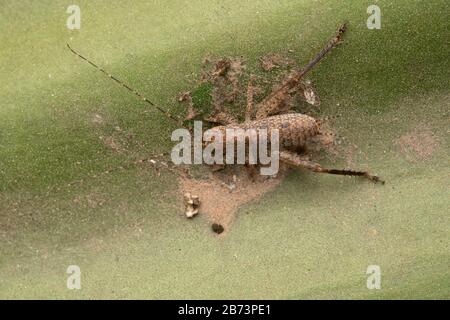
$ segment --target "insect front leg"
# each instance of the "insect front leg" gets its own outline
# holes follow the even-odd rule
[[[340,175],[359,176],[364,177],[374,182],[380,182],[384,185],[384,181],[377,176],[373,175],[366,171],[358,171],[342,169],[335,169],[323,168],[320,164],[307,160],[295,153],[287,151],[281,151],[280,154],[280,160],[290,165],[298,167],[302,167],[317,173],[324,173]]]

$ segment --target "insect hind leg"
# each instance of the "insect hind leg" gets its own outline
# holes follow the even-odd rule
[[[379,182],[383,184],[385,183],[382,179],[375,175],[373,175],[366,171],[360,171],[341,169],[337,169],[323,168],[320,164],[307,160],[303,157],[295,153],[287,151],[281,151],[280,154],[280,160],[290,165],[298,167],[302,167],[317,173],[325,173],[338,175],[359,176],[364,177],[376,183]]]
[[[337,175],[360,176],[367,178],[372,181],[376,183],[379,182],[383,184],[385,183],[385,181],[375,175],[373,175],[366,171],[360,171],[341,169],[333,169],[323,168],[321,167],[313,171],[315,172],[322,173],[334,174]]]

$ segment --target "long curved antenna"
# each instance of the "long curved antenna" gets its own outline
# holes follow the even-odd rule
[[[180,124],[180,119],[179,119],[175,117],[167,111],[156,105],[140,93],[123,82],[107,72],[103,69],[76,51],[67,43],[67,47],[71,50],[70,51],[76,55],[80,58],[84,60],[91,65],[111,79],[122,86],[153,107],[154,107],[159,111],[161,112],[170,119],[174,121],[178,124]]]

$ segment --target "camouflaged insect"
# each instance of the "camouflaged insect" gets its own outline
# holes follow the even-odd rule
[[[305,75],[335,47],[342,41],[342,36],[347,29],[344,23],[339,29],[337,33],[317,55],[302,69],[294,70],[285,78],[280,87],[274,90],[258,104],[253,105],[253,95],[252,78],[250,79],[247,90],[247,104],[244,123],[239,123],[234,116],[226,111],[220,101],[214,101],[214,114],[204,119],[220,125],[209,130],[219,130],[224,133],[227,128],[234,129],[267,129],[269,133],[274,129],[279,129],[280,161],[293,166],[303,167],[314,172],[365,177],[374,182],[384,182],[380,178],[365,171],[344,170],[323,168],[320,164],[313,162],[301,155],[300,151],[317,136],[321,134],[320,121],[308,115],[297,113],[289,113],[291,105],[288,101],[295,95],[300,95],[310,104],[317,106],[320,102],[309,81],[304,79]],[[182,121],[154,103],[132,88],[107,72],[74,50],[67,44],[68,48],[75,54],[93,66],[113,80],[155,108],[180,125]],[[234,67],[240,68],[239,62],[231,59],[220,59],[211,75],[219,84],[236,71]],[[232,92],[227,98],[232,97],[237,94],[237,85],[236,76],[231,76]],[[187,119],[193,119],[197,113],[190,104]],[[179,100],[191,100],[189,94],[185,94]]]
[[[320,101],[308,80],[304,80],[304,75],[312,69],[330,51],[342,41],[342,36],[346,29],[345,23],[339,29],[337,33],[319,53],[302,69],[293,71],[288,75],[279,88],[273,90],[271,94],[254,107],[253,100],[253,94],[252,79],[250,79],[247,90],[247,105],[244,123],[240,123],[221,106],[215,105],[215,114],[204,119],[221,125],[209,129],[220,131],[226,141],[226,129],[252,129],[256,130],[267,129],[269,137],[272,130],[277,129],[279,133],[280,161],[292,166],[303,167],[314,172],[365,177],[375,182],[384,182],[380,178],[365,171],[344,170],[323,168],[320,164],[310,161],[299,153],[321,133],[320,121],[308,115],[297,113],[289,113],[291,105],[288,101],[294,95],[300,94],[308,103],[316,106],[320,104]],[[217,63],[212,75],[216,78],[226,76],[231,63],[229,59],[222,59]]]

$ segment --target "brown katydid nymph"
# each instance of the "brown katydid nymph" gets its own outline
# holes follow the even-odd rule
[[[366,178],[374,182],[385,182],[377,176],[365,171],[326,168],[306,157],[302,152],[308,144],[314,143],[315,139],[322,134],[320,120],[308,115],[291,111],[292,103],[286,103],[296,96],[300,96],[308,103],[315,106],[319,105],[320,101],[312,87],[310,81],[306,80],[305,76],[316,65],[334,48],[342,42],[342,37],[346,30],[346,24],[343,24],[320,52],[302,68],[294,68],[285,76],[280,85],[272,90],[269,95],[257,103],[254,103],[254,89],[252,83],[254,78],[250,77],[246,93],[247,103],[245,107],[245,120],[240,123],[233,114],[229,113],[220,101],[215,101],[212,114],[208,114],[202,120],[215,125],[209,131],[221,132],[226,141],[226,129],[244,129],[267,130],[269,134],[273,129],[279,133],[279,161],[294,167],[302,167],[317,173],[325,173],[339,175],[358,176]],[[163,108],[156,105],[137,91],[126,84],[74,50],[67,44],[68,48],[76,55],[88,63],[156,109],[178,125],[183,127],[183,120],[171,114]],[[212,82],[221,83],[233,72],[234,60],[226,58],[219,60],[215,65],[213,70],[209,76]],[[186,93],[179,101],[191,101],[186,119],[191,120],[199,113],[193,108],[192,98]],[[237,93],[235,82],[232,95]]]

